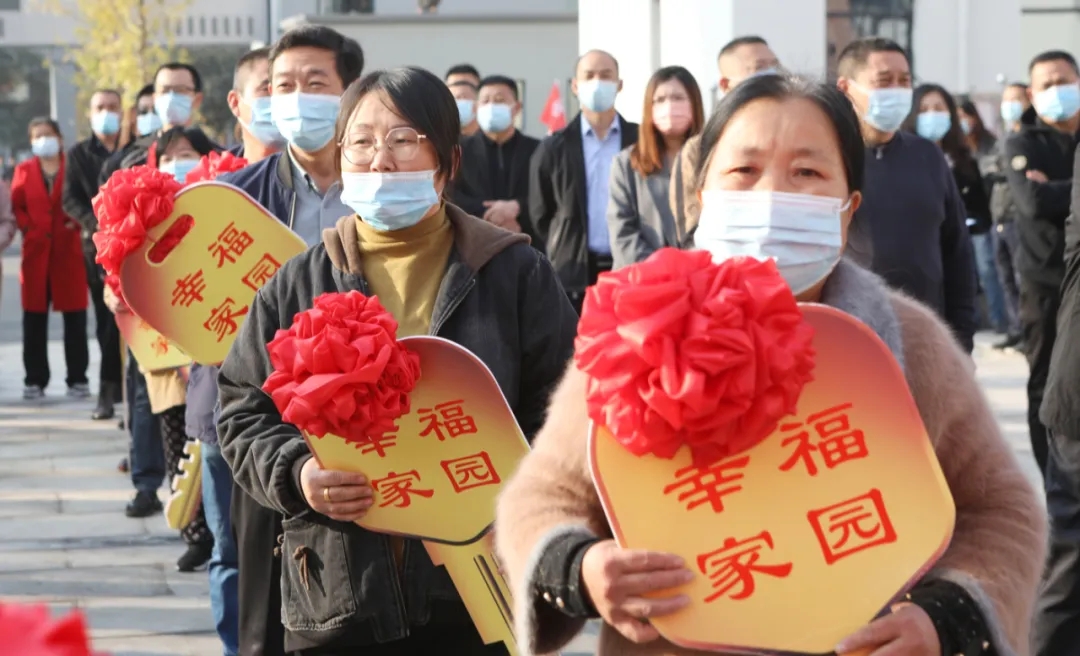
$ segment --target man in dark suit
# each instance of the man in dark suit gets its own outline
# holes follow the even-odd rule
[[[612,268],[611,246],[606,215],[609,197],[609,182],[612,161],[621,150],[637,141],[638,125],[625,120],[614,110],[615,98],[622,87],[617,60],[607,52],[592,49],[577,61],[572,87],[579,100],[581,111],[567,127],[544,140],[534,153],[530,168],[529,201],[529,218],[571,301],[580,314],[585,289],[596,282],[598,274]]]
[[[477,118],[481,131],[462,139],[463,158],[452,197],[454,202],[469,213],[512,231],[523,232],[533,237],[535,246],[540,247],[528,216],[529,162],[540,141],[527,136],[516,129],[514,122],[521,110],[516,82],[508,77],[496,75],[481,80],[478,93]]]

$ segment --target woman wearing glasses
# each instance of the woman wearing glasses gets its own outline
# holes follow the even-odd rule
[[[501,645],[484,647],[445,569],[433,565],[421,544],[369,532],[354,524],[372,505],[373,493],[363,476],[320,469],[295,426],[285,424],[271,399],[259,389],[272,371],[265,345],[319,294],[355,290],[377,297],[399,323],[398,337],[432,333],[467,347],[490,367],[525,434],[531,438],[542,423],[547,399],[571,354],[577,318],[546,259],[528,244],[528,238],[468,215],[442,197],[460,162],[460,123],[454,98],[439,78],[417,67],[374,72],[352,84],[344,94],[336,127],[343,202],[356,212],[323,234],[323,243],[287,263],[258,295],[220,375],[220,444],[239,484],[259,502],[284,514],[282,591],[287,653],[325,654],[360,648],[366,656],[449,653],[467,656],[506,653]],[[302,567],[291,556],[298,545],[314,553]]]

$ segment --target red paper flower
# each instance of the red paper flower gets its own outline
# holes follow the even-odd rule
[[[0,603],[0,653],[24,656],[92,656],[83,614],[74,611],[55,621],[45,605],[25,606]]]
[[[641,263],[602,276],[587,293],[577,336],[575,362],[589,377],[587,400],[590,419],[606,426],[623,446],[638,455],[650,454],[671,459],[682,445],[689,445],[695,465],[703,466],[752,447],[773,432],[782,417],[792,412],[803,386],[813,377],[812,327],[805,322],[792,294],[773,262],[737,257],[715,265],[708,252],[662,249]]]
[[[359,446],[393,429],[395,420],[410,411],[409,395],[420,376],[419,357],[396,340],[397,322],[376,298],[354,291],[346,293],[329,293],[316,298],[312,309],[297,313],[289,330],[279,330],[267,348],[274,370],[262,387],[271,396],[285,421],[316,437],[333,434]]]
[[[216,179],[220,175],[239,170],[248,166],[249,162],[245,159],[237,157],[229,152],[218,153],[212,152],[202,158],[197,166],[189,172],[185,178],[185,184],[189,185],[198,182]]]
[[[102,265],[107,275],[117,275],[124,258],[145,243],[148,230],[163,222],[173,211],[175,195],[182,188],[173,176],[148,166],[138,166],[115,172],[102,187],[93,201],[93,211],[98,220],[99,228],[92,238],[98,250],[96,261]]]

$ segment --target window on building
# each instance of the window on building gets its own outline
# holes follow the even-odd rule
[[[206,36],[207,28],[206,21],[206,17],[199,17],[199,30],[200,36]]]
[[[230,29],[231,21],[227,18],[223,18],[222,21],[223,34],[226,36],[230,36]]]
[[[895,41],[908,52],[909,59],[914,62],[915,53],[912,52],[912,32],[915,0],[827,0],[827,49],[830,78],[835,78],[837,58],[842,51],[851,41],[868,36],[879,36],[889,38]]]
[[[183,20],[178,18],[174,23],[174,34],[177,36],[182,36],[183,34],[184,23]]]
[[[236,17],[235,22],[235,35],[239,36],[243,35],[243,21],[241,17]]]
[[[189,16],[187,19],[187,33],[190,37],[195,34],[195,25],[194,18]]]
[[[254,17],[249,16],[247,20],[247,30],[249,36],[253,36],[255,32],[254,25]]]
[[[328,5],[328,13],[346,14],[349,13],[370,14],[374,13],[374,0],[332,0],[324,5]]]
[[[212,36],[218,36],[218,20],[216,16],[211,19],[211,32]]]
[[[0,0],[0,10],[16,11],[20,11],[20,0]]]

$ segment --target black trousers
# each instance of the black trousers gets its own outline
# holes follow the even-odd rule
[[[35,385],[43,388],[47,387],[51,377],[51,373],[48,358],[48,323],[49,313],[23,312],[23,359],[25,371],[24,385],[28,386]],[[66,380],[68,386],[88,383],[87,372],[89,361],[89,354],[87,340],[87,314],[85,310],[62,313],[65,356],[67,373]]]
[[[94,307],[97,340],[101,355],[99,378],[100,383],[111,383],[115,385],[118,395],[121,386],[122,374],[120,340],[120,335],[114,317],[105,304],[103,296],[104,288],[104,274],[100,266],[95,262],[93,253],[84,251],[84,263],[86,268],[91,300]],[[121,398],[115,398],[114,402],[120,402]]]
[[[1051,540],[1047,567],[1043,586],[1036,610],[1033,638],[1035,656],[1060,656],[1080,653],[1080,436],[1066,436],[1051,434],[1045,483],[1047,507],[1051,520]]]
[[[297,656],[433,656],[437,655],[470,656],[506,656],[508,652],[502,644],[485,645],[474,627],[457,625],[452,627],[440,626],[433,623],[423,627],[412,627],[408,638],[387,643],[360,647],[311,649],[296,652]]]
[[[588,255],[588,286],[594,285],[597,281],[599,274],[604,272],[611,271],[613,267],[613,260],[610,254],[598,254],[590,251]],[[567,292],[568,297],[575,310],[580,317],[584,300],[585,290],[578,292]]]
[[[233,485],[231,504],[231,518],[237,544],[239,615],[238,622],[239,656],[284,656],[284,628],[281,621],[281,563],[274,551],[278,544],[278,536],[282,534],[280,515],[258,503],[238,485]]]
[[[1030,373],[1027,387],[1029,432],[1033,452],[1037,465],[1045,477],[1048,455],[1048,431],[1038,417],[1049,372],[1053,348],[1056,336],[1056,323],[1060,300],[1059,289],[1029,282],[1022,279],[1020,287],[1019,315]]]

